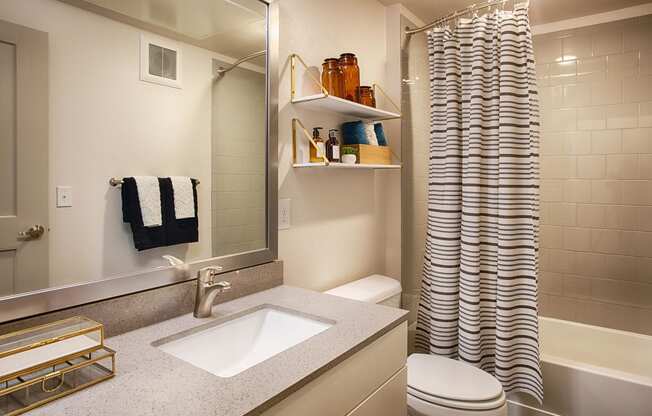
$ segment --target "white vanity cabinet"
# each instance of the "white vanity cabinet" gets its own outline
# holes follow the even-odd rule
[[[265,416],[405,416],[407,412],[406,407],[407,374],[406,364],[407,352],[407,322],[401,324],[301,388],[262,414]]]

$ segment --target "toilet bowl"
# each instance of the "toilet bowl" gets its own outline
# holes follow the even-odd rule
[[[469,364],[441,356],[422,354],[412,354],[407,358],[408,380],[407,394],[408,416],[507,416],[507,409],[505,394],[500,383],[491,375]],[[380,275],[373,275],[332,289],[324,293],[341,297],[395,307],[400,307],[401,286],[399,282],[389,277]]]

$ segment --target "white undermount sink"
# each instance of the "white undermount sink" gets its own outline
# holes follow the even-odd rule
[[[231,377],[263,361],[328,329],[333,324],[300,315],[301,314],[266,306],[234,319],[198,331],[192,330],[153,343],[167,353],[220,377]]]

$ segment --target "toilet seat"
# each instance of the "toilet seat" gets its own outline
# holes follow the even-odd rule
[[[433,405],[457,410],[480,411],[487,411],[504,407],[506,399],[501,384],[491,375],[469,364],[441,356],[421,354],[413,354],[408,357],[408,396],[415,398],[424,406]]]
[[[408,386],[408,395],[426,403],[457,410],[482,411],[497,409],[505,405],[506,397],[504,393],[503,393],[493,400],[487,401],[482,401],[468,402],[451,400],[436,396],[425,394],[422,392],[416,391]]]
[[[462,409],[454,407],[448,407],[443,405],[425,401],[410,394],[407,395],[408,411],[408,415],[411,416],[508,416],[507,409],[507,404],[505,400],[501,406],[492,409],[474,410]]]

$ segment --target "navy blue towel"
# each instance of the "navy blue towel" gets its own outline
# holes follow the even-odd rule
[[[375,123],[374,125],[374,129],[377,139],[379,146],[386,146],[388,145],[386,137],[384,133],[384,131],[382,123]]]
[[[343,145],[369,144],[364,125],[363,121],[355,121],[353,122],[347,122],[342,124],[341,128]]]
[[[176,219],[174,204],[174,193],[171,178],[160,178],[160,182],[162,198],[163,224],[166,231],[166,245],[171,245],[194,242],[198,242],[198,218],[197,189],[197,181],[193,179],[192,181],[195,216],[191,218]]]
[[[145,227],[143,223],[136,182],[133,177],[125,177],[123,181],[121,193],[122,201],[123,222],[130,224],[135,248],[140,251],[154,248],[198,241],[197,190],[196,191],[197,181],[192,179],[195,208],[195,218],[175,219],[174,197],[171,178],[158,178],[161,196],[162,226]]]

